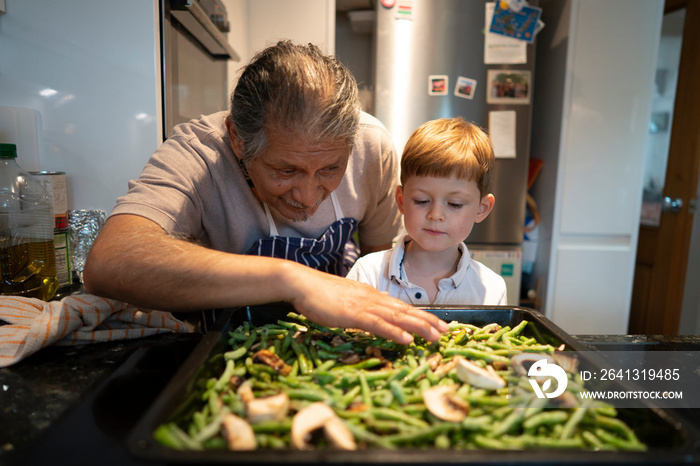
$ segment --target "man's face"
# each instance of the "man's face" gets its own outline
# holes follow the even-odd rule
[[[320,205],[340,183],[345,172],[351,151],[348,146],[338,141],[326,141],[315,144],[310,144],[298,136],[289,136],[273,130],[270,135],[268,148],[248,165],[248,172],[262,201],[286,218],[295,221],[303,221],[314,215]],[[236,148],[237,144],[232,141],[237,154],[243,153]]]

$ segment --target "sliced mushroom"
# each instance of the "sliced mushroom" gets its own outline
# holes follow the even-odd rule
[[[231,450],[241,451],[246,450],[255,450],[257,446],[255,435],[250,424],[243,419],[233,414],[228,413],[223,419],[222,424],[228,447]]]
[[[340,418],[335,415],[327,421],[324,427],[324,433],[327,440],[330,441],[333,446],[339,449],[346,450],[356,450],[357,446],[353,435]]]
[[[437,353],[432,353],[427,359],[430,369],[434,372],[439,366],[442,359],[442,355],[441,354],[436,352]]]
[[[555,363],[554,359],[550,355],[533,353],[520,353],[515,355],[511,358],[511,362],[514,372],[518,375],[527,376],[530,368],[534,363],[545,358],[547,360],[547,364]],[[543,382],[540,380],[547,377],[539,377],[537,382]]]
[[[237,393],[241,399],[244,403],[248,403],[255,398],[252,388],[252,383],[249,379],[241,384],[238,388]]]
[[[287,375],[290,373],[292,368],[287,364],[278,356],[269,350],[267,349],[263,349],[256,352],[252,357],[253,362],[256,363],[264,364],[274,369],[278,374]]]
[[[555,351],[552,356],[557,365],[558,365],[567,372],[571,374],[578,374],[579,359],[573,356],[566,355],[559,351]]]
[[[567,409],[570,408],[575,408],[580,406],[580,403],[575,394],[569,391],[566,391],[559,396],[552,400],[561,408]]]
[[[245,380],[242,376],[234,375],[229,379],[229,383],[234,390],[238,390],[238,388],[242,385]]]
[[[254,424],[270,420],[281,421],[286,418],[289,408],[289,398],[287,394],[283,393],[278,393],[280,394],[265,397],[252,399],[245,403],[247,419],[250,423]]]
[[[462,381],[478,388],[489,390],[497,390],[506,386],[505,380],[498,375],[493,368],[489,365],[483,368],[462,357],[456,358],[457,377]]]
[[[335,347],[340,346],[346,343],[346,342],[341,336],[337,335],[336,335],[332,338],[331,343],[332,347]]]
[[[453,422],[460,422],[466,418],[469,412],[469,404],[464,400],[458,397],[456,393],[458,386],[456,383],[451,385],[440,385],[423,391],[423,400],[430,413],[443,420]]]
[[[442,377],[454,369],[455,369],[457,362],[454,358],[449,361],[441,364],[434,370],[434,375],[438,377]]]
[[[312,433],[317,430],[323,428],[325,437],[337,448],[348,450],[355,450],[356,446],[353,435],[331,408],[327,405],[321,402],[316,402],[299,411],[294,417],[292,422],[291,435],[292,445],[296,448],[302,450],[309,449],[312,447],[309,441]]]
[[[345,364],[355,364],[359,362],[360,362],[361,358],[360,357],[357,353],[351,352],[353,353],[349,353],[342,357],[338,359],[341,362]]]
[[[508,370],[508,363],[509,362],[505,361],[496,360],[491,362],[491,366],[496,370]]]

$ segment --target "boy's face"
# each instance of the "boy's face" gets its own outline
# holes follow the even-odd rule
[[[467,181],[462,179],[425,176],[411,176],[406,180],[404,185],[397,188],[396,199],[400,210],[404,217],[405,227],[411,238],[427,251],[441,251],[457,245],[468,237],[474,225],[485,219],[494,206],[494,197],[490,193],[482,197],[475,181]]]

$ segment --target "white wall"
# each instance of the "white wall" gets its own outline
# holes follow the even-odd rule
[[[58,2],[42,0],[6,0],[6,14],[0,15],[0,105],[30,109],[35,118],[36,128],[30,128],[31,121],[25,121],[17,128],[0,127],[0,137],[6,142],[17,143],[7,138],[21,138],[18,133],[35,131],[38,142],[38,167],[28,160],[27,168],[67,172],[69,209],[97,209],[110,212],[118,196],[126,192],[128,180],[138,176],[147,160],[160,142],[160,104],[157,11],[155,1],[127,0],[116,2],[65,0]]]
[[[335,0],[222,0],[231,23],[231,32],[229,32],[229,41],[242,58],[239,62],[230,62],[229,69],[230,92],[234,88],[241,68],[260,50],[282,39],[289,39],[299,43],[314,43],[327,53],[335,53]]]
[[[67,172],[69,209],[98,209],[109,213],[118,197],[127,191],[129,180],[137,178],[149,157],[161,142],[161,102],[157,0],[123,0],[119,2],[64,0],[57,2],[42,0],[7,0],[5,14],[0,14],[0,107],[20,108],[22,125],[10,124],[5,112],[0,111],[0,142],[19,143],[20,162],[27,168]],[[316,43],[332,53],[334,49],[335,0],[224,0],[232,27],[229,40],[241,57],[241,61],[229,63],[229,78],[232,87],[239,69],[261,47],[280,38]],[[35,148],[27,147],[32,140],[38,141]]]

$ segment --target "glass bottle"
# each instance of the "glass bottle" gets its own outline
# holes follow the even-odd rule
[[[53,297],[58,287],[55,258],[53,201],[43,185],[19,166],[16,161],[17,153],[16,144],[0,144],[0,295],[10,295],[37,298],[47,301]]]

